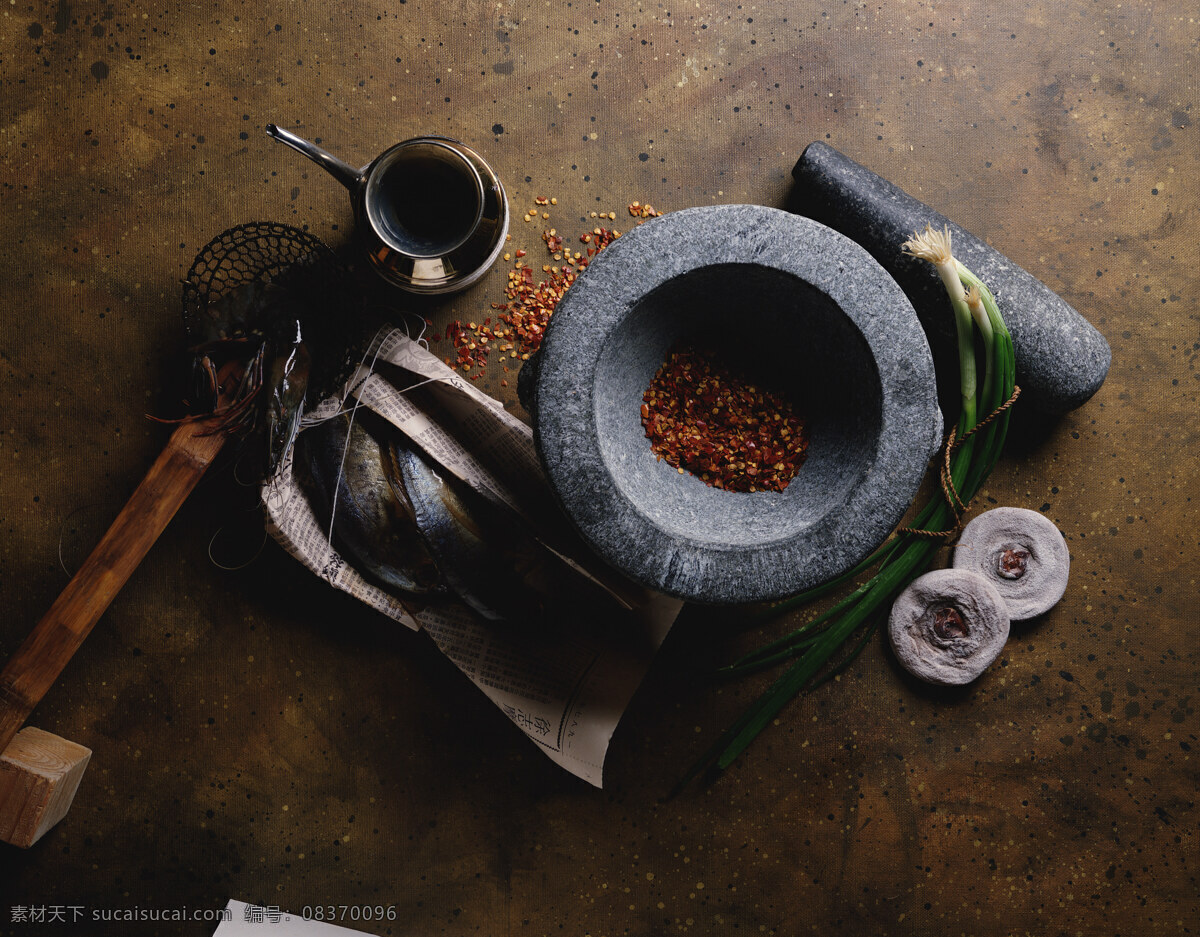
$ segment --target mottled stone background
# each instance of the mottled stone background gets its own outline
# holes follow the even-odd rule
[[[423,132],[450,134],[480,149],[505,179],[515,209],[514,246],[542,247],[519,213],[539,193],[558,197],[551,224],[573,233],[590,213],[648,199],[663,210],[723,202],[786,203],[792,165],[807,142],[823,138],[987,239],[1075,305],[1112,343],[1113,368],[1093,401],[1051,426],[1022,424],[987,493],[997,502],[1040,510],[1063,530],[1074,558],[1068,595],[1047,617],[1017,630],[999,664],[963,692],[935,692],[906,678],[878,638],[844,677],[793,705],[723,778],[663,801],[675,778],[768,679],[718,687],[708,670],[786,623],[747,630],[728,613],[691,616],[672,635],[614,739],[602,793],[555,769],[423,639],[325,589],[271,543],[245,570],[218,569],[208,550],[232,566],[255,551],[260,534],[251,494],[218,472],[193,496],[31,720],[96,750],[71,815],[30,852],[0,850],[0,934],[31,934],[55,927],[10,923],[9,905],[212,909],[231,896],[299,911],[315,904],[395,905],[397,920],[360,927],[377,934],[1181,934],[1200,930],[1197,872],[1197,314],[1197,11],[1183,0],[891,3],[539,2],[36,2],[7,0],[0,23],[0,196],[4,274],[0,284],[0,652],[9,653],[59,592],[76,564],[160,449],[167,431],[144,416],[165,406],[172,356],[182,348],[178,285],[198,248],[226,226],[259,218],[293,222],[338,245],[350,235],[350,202],[334,181],[262,132],[274,120],[362,164],[390,143]],[[428,309],[436,324],[488,315],[505,282],[500,268],[474,290]],[[209,935],[212,923],[58,926],[62,933]],[[495,361],[479,385],[513,402]]]

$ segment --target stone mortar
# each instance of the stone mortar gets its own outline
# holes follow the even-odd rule
[[[618,239],[594,260],[561,300],[521,390],[534,420],[536,442],[553,490],[574,523],[599,555],[639,583],[693,601],[724,604],[771,600],[817,585],[850,568],[883,540],[906,511],[942,435],[932,359],[923,331],[905,294],[865,250],[826,226],[781,210],[745,204],[687,209],[646,222]],[[640,420],[641,396],[672,347],[682,339],[715,348],[731,362],[752,362],[776,389],[792,398],[810,430],[808,459],[784,492],[736,493],[718,490],[655,459]]]

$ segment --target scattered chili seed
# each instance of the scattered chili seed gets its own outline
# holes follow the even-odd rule
[[[648,203],[643,204],[637,201],[633,201],[628,207],[629,215],[643,219],[662,216],[662,212],[656,210],[653,206]]]
[[[457,357],[455,361],[447,360],[453,370],[476,371],[471,377],[476,380],[486,365],[492,341],[501,337],[505,333],[492,329],[490,316],[481,325],[471,321],[465,325],[459,320],[453,320],[446,328],[445,338],[453,343]],[[432,341],[441,340],[440,336],[432,336]]]
[[[584,235],[594,247],[589,249],[587,258],[563,249],[563,238],[554,227],[544,231],[542,237],[551,259],[561,264],[546,263],[540,267],[545,279],[535,283],[533,271],[530,267],[522,265],[510,271],[506,291],[507,302],[493,305],[499,312],[501,321],[510,327],[516,342],[509,347],[524,360],[538,349],[552,313],[565,292],[587,265],[588,258],[608,245],[615,237],[615,233],[607,229],[598,227],[590,234]],[[520,249],[515,253],[518,258],[525,256],[526,251]]]
[[[689,346],[673,349],[643,395],[642,422],[653,453],[680,471],[690,472],[712,487],[738,492],[781,491],[787,487],[806,457],[808,442],[805,428],[789,402],[774,392],[760,388],[722,365],[715,353]]]
[[[588,245],[585,256],[564,246],[564,237],[554,228],[544,229],[542,236],[550,259],[558,263],[542,265],[543,280],[535,281],[533,270],[524,259],[528,252],[524,247],[504,254],[504,260],[517,259],[508,274],[505,292],[507,302],[491,304],[498,313],[498,321],[493,328],[490,317],[480,324],[455,320],[446,327],[444,335],[433,335],[431,341],[448,340],[454,345],[455,355],[444,359],[452,369],[468,372],[472,380],[478,380],[485,369],[491,347],[500,347],[502,363],[509,357],[524,361],[539,348],[551,315],[568,287],[587,266],[591,258],[619,236],[619,232],[600,226],[581,235],[579,241]],[[557,205],[556,197],[534,196],[535,206],[526,210],[523,220],[528,223],[541,217],[548,221],[549,212],[539,212],[539,206]],[[616,219],[616,212],[591,213],[592,218]]]

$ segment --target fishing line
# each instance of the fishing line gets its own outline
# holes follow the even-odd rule
[[[248,560],[238,565],[232,566],[226,565],[218,561],[213,554],[213,546],[220,534],[225,529],[223,525],[216,530],[210,539],[207,549],[207,554],[212,565],[224,571],[237,571],[246,568],[256,560],[262,551],[267,539],[267,532],[265,528],[262,529],[262,538],[258,547]]]
[[[403,327],[406,337],[410,340],[422,346],[425,350],[430,351],[428,341],[424,336],[430,325],[429,321],[423,316],[409,310],[398,310],[402,318],[400,326],[396,326],[393,331]],[[374,304],[374,309],[382,314],[382,318],[388,318],[398,311],[381,304]],[[407,317],[415,318],[421,322],[421,330],[416,337],[412,336]]]
[[[60,527],[57,550],[59,563],[60,567],[68,577],[72,577],[74,572],[68,569],[64,560],[63,553],[63,541],[66,528],[71,519],[82,512],[87,511],[100,506],[97,502],[92,504],[87,504],[75,508],[64,518]]]
[[[404,316],[412,316],[417,318],[421,323],[421,329],[416,338],[412,337],[407,318],[404,320],[403,325],[406,337],[426,350],[429,351],[428,340],[424,338],[425,333],[429,327],[429,323],[426,318],[410,311],[405,310],[400,313]]]
[[[365,366],[366,372],[361,378],[352,384],[347,385],[339,401],[339,406],[344,405],[346,399],[357,392],[375,372],[376,364],[384,342],[393,332],[389,332],[375,343],[375,352],[369,365]],[[307,415],[300,420],[301,429],[317,425],[335,417],[349,413],[359,405],[357,401],[354,408],[341,408],[328,413],[322,412],[321,416]],[[429,351],[426,339],[422,338],[426,329],[426,325],[422,325],[422,330],[414,340],[407,326],[405,325],[405,337]],[[408,386],[395,393],[401,394],[421,385],[433,382],[437,378],[430,378]],[[364,369],[364,362],[370,351],[369,347],[360,360],[354,373],[356,374]],[[387,399],[390,395],[384,395],[381,399]],[[399,331],[398,328],[391,331]]]
[[[256,480],[243,480],[239,475],[238,470],[243,460],[248,454],[247,450],[243,448],[239,452],[233,464],[231,474],[235,484],[241,487],[248,488],[252,487],[257,489],[261,483]]]
[[[337,506],[337,495],[344,478],[344,468],[350,445],[352,431],[357,411],[364,403],[357,393],[376,372],[376,366],[386,340],[393,332],[389,332],[377,341],[373,341],[374,354],[369,347],[360,359],[356,374],[365,368],[366,372],[361,378],[346,387],[339,401],[339,408],[330,413],[322,413],[320,417],[306,416],[300,420],[300,427],[306,429],[335,418],[349,414],[349,423],[333,491],[327,540],[332,545]],[[428,351],[428,342],[424,337],[429,324],[420,316],[421,328],[417,336],[413,338],[407,319],[402,323],[406,338]],[[428,378],[401,388],[394,388],[391,392],[380,395],[379,400],[400,396],[423,385],[437,382],[439,378]],[[344,407],[345,401],[352,395],[356,400],[352,407]],[[372,354],[370,364],[364,364],[368,354]]]
[[[362,401],[356,397],[354,406],[348,410],[340,410],[330,418],[349,412],[349,424],[347,428],[346,437],[332,494],[329,527],[326,541],[332,545],[334,524],[337,507],[337,495],[344,476],[344,466],[350,444],[352,431],[357,410]],[[377,345],[364,381],[373,374],[383,344],[381,340]],[[341,402],[344,404],[346,398],[353,390],[348,388]],[[360,359],[360,368],[366,355]]]
[[[326,541],[332,544],[337,505],[337,494],[344,477],[344,466],[350,444],[352,431],[357,410],[362,404],[362,399],[356,396],[354,406],[348,410],[343,409],[334,414],[329,419],[349,412],[349,423],[347,430],[346,437],[331,500],[330,521]],[[347,389],[346,393],[342,398],[342,403],[370,377],[374,374],[378,358],[383,346],[383,340],[377,343],[366,375],[355,385]],[[405,337],[411,337],[406,325]],[[360,361],[360,369],[366,354]]]
[[[378,394],[375,399],[382,401],[401,396],[412,390],[425,385],[439,382],[440,378],[428,378],[399,389],[394,388],[387,392]],[[334,416],[351,412],[351,409],[337,411]],[[361,383],[353,389],[356,391],[361,388]],[[364,379],[364,384],[366,379],[372,375],[368,375]],[[360,404],[356,403],[356,407]]]
[[[413,338],[408,328],[407,321],[405,324],[405,331],[406,335],[410,340],[419,345],[428,351],[429,349],[428,340],[424,338],[425,333],[429,326],[429,322],[423,317],[419,317],[421,322],[421,329],[416,338]]]

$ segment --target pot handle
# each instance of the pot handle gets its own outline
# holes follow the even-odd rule
[[[355,168],[318,146],[272,123],[264,126],[268,135],[301,153],[322,167],[353,193],[363,175],[363,171]]]

